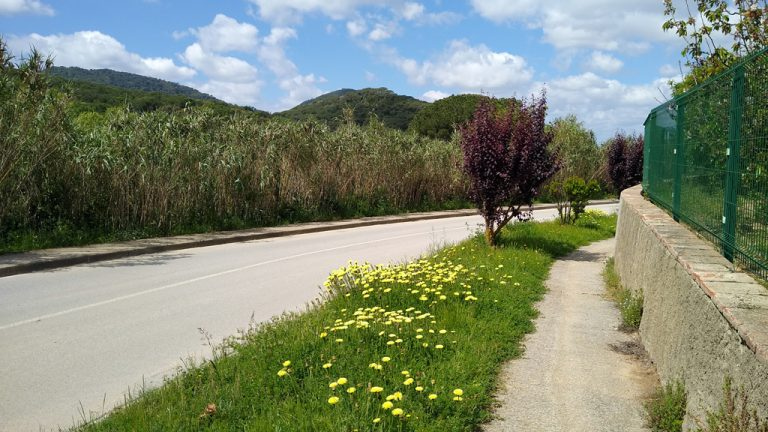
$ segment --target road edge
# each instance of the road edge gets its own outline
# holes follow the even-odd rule
[[[450,211],[415,213],[400,215],[295,224],[275,227],[256,228],[248,230],[219,232],[180,236],[145,239],[122,243],[98,244],[84,247],[51,249],[4,255],[0,255],[0,278],[10,276],[83,264],[106,261],[149,254],[272,238],[337,230],[398,223],[471,216],[479,214],[476,208]],[[588,205],[616,204],[619,200],[592,200]],[[533,205],[533,211],[556,208],[555,204]]]

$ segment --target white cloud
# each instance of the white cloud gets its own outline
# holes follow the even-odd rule
[[[11,15],[27,13],[52,16],[55,13],[52,7],[38,0],[0,0],[0,15]]]
[[[425,9],[424,5],[419,3],[411,2],[406,2],[402,7],[401,11],[401,15],[404,19],[408,21],[412,21],[419,18],[424,15]]]
[[[322,77],[318,77],[313,74],[304,75],[300,74],[295,64],[287,57],[284,47],[286,42],[297,37],[295,30],[287,27],[275,27],[263,41],[258,51],[259,60],[275,74],[278,86],[287,93],[271,110],[278,111],[290,108],[308,99],[321,95],[323,91],[319,89],[317,85],[327,81]]]
[[[200,43],[197,42],[187,47],[182,57],[187,63],[196,69],[201,71],[212,80],[220,82],[239,83],[246,83],[256,80],[258,76],[258,70],[253,66],[247,62],[241,59],[229,56],[222,56],[205,50]]]
[[[388,39],[392,37],[394,33],[398,31],[396,23],[377,23],[372,31],[369,33],[368,38],[373,41],[380,41]]]
[[[368,82],[372,82],[376,81],[377,78],[375,74],[369,71],[366,71],[365,74],[365,80]]]
[[[642,133],[644,120],[652,108],[663,102],[664,98],[661,92],[669,93],[666,79],[659,79],[644,85],[628,85],[615,80],[602,77],[591,72],[557,79],[547,83],[535,83],[531,92],[537,93],[541,88],[546,88],[550,117],[554,118],[574,114],[596,133],[598,140],[603,141],[619,130]]]
[[[670,64],[663,64],[659,69],[659,74],[663,77],[673,77],[679,75],[681,71],[680,70],[679,68]]]
[[[176,65],[172,59],[166,58],[146,58],[134,53],[129,52],[122,44],[112,37],[97,31],[82,31],[71,34],[62,34],[45,36],[35,33],[21,37],[11,37],[8,41],[11,50],[17,53],[25,52],[29,47],[34,46],[43,53],[49,53],[53,55],[55,64],[61,66],[75,66],[94,69],[99,68],[108,68],[120,71],[129,72],[174,81],[187,80],[195,76],[196,71],[188,67]]]
[[[189,31],[196,35],[200,44],[204,50],[217,53],[234,51],[247,52],[251,52],[256,49],[258,42],[258,29],[253,25],[246,23],[241,23],[234,19],[221,14],[217,14],[211,24],[195,29]]]
[[[352,21],[348,21],[346,24],[347,30],[350,36],[355,37],[359,36],[367,31],[367,25],[363,19],[358,18],[358,19]]]
[[[400,5],[403,0],[249,0],[258,6],[259,14],[262,19],[280,24],[293,23],[300,22],[304,14],[319,13],[325,15],[333,19],[344,19],[349,18],[354,15],[358,7],[365,6],[391,7]]]
[[[264,82],[259,81],[252,81],[243,83],[222,81],[210,80],[205,83],[194,85],[199,91],[206,93],[233,104],[251,106],[257,106],[260,100],[261,90]]]
[[[618,8],[614,0],[586,0],[575,2],[568,0],[552,0],[545,2],[533,0],[472,0],[472,4],[476,12],[487,19],[496,22],[504,22],[515,21],[522,22],[533,28],[540,28],[543,32],[544,41],[562,50],[583,48],[607,51],[642,52],[649,49],[651,42],[672,41],[675,37],[662,31],[661,27],[664,20],[663,5],[659,2],[644,0],[624,0]]]
[[[408,78],[410,82],[419,85],[433,83],[442,87],[450,87],[476,91],[494,91],[507,93],[513,92],[522,85],[529,83],[533,76],[533,71],[522,57],[505,52],[494,52],[482,44],[473,46],[464,41],[452,41],[442,53],[433,59],[422,62],[400,57],[393,51],[386,52],[386,60],[396,65]]]
[[[603,72],[612,74],[621,70],[623,66],[623,62],[612,55],[604,53],[600,51],[594,51],[588,61],[587,68],[594,71]]]
[[[434,90],[432,90],[425,92],[420,98],[420,99],[431,103],[437,100],[443,99],[450,96],[450,94],[448,93],[443,92]]]

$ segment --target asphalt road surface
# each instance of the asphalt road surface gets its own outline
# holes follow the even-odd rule
[[[154,386],[190,358],[203,359],[211,352],[200,328],[217,341],[248,327],[250,320],[264,321],[283,312],[301,310],[320,293],[320,286],[330,272],[350,260],[378,263],[400,262],[420,256],[432,248],[464,239],[479,229],[480,217],[460,217],[348,229],[169,252],[0,278],[0,431],[31,431],[64,429],[107,411],[123,401],[127,393],[135,394],[143,386]],[[555,210],[540,210],[534,215],[539,220],[553,217]],[[612,212],[616,205],[595,206]]]

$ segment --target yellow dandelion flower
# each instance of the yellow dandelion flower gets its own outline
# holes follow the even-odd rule
[[[392,410],[392,415],[395,416],[401,416],[405,413],[404,412],[401,408],[396,408]]]
[[[382,357],[381,361],[387,363],[385,362],[389,362],[391,359],[390,357],[386,356],[384,357]]]
[[[285,369],[281,369],[281,370],[277,372],[277,376],[279,377],[283,377],[287,375],[288,375],[288,373]]]
[[[390,340],[390,342],[389,340],[386,344],[389,346],[394,345],[395,343],[395,342]]]
[[[326,363],[322,365],[322,368],[327,369],[332,367],[332,363]]]
[[[442,328],[439,332],[439,334],[446,334],[447,332],[447,330],[443,329]]]
[[[457,396],[453,397],[453,400],[456,401],[462,401],[463,399],[463,398],[459,396]]]
[[[375,386],[370,389],[371,394],[372,393],[379,393],[383,391],[383,388],[378,386]]]
[[[442,349],[445,347],[441,344],[439,344],[434,347],[437,349]]]
[[[428,398],[429,400],[433,400],[437,399],[438,395],[434,393],[430,394],[429,394]]]
[[[374,420],[373,418],[373,423],[379,423],[381,420],[381,418],[375,418]]]
[[[326,332],[321,332],[319,335],[320,338],[324,338],[328,336],[328,333]]]
[[[407,386],[411,385],[414,381],[414,379],[412,378],[408,378],[402,383],[406,386]]]
[[[341,377],[336,381],[338,385],[343,385],[347,383],[348,382],[347,378]]]
[[[334,341],[337,343],[343,343],[344,341],[344,339],[339,338]]]
[[[340,398],[336,396],[333,396],[328,399],[328,403],[332,405],[337,404],[340,400]]]
[[[394,404],[390,401],[388,400],[383,403],[382,404],[382,408],[386,410],[393,408]]]
[[[347,388],[346,392],[350,394],[354,393],[356,392],[356,388],[354,387],[351,387]]]
[[[410,372],[408,370],[404,370],[400,373],[405,376],[411,375],[410,374]]]
[[[332,382],[328,384],[331,389],[335,389],[338,385],[338,383],[336,382]]]
[[[420,334],[418,335],[416,335],[416,339],[422,339],[424,336]]]
[[[421,392],[425,389],[424,388],[423,386],[416,386],[414,391]]]
[[[456,396],[462,396],[464,393],[462,389],[458,388],[453,390],[453,394]]]
[[[291,365],[291,361],[290,360],[286,360],[282,363],[283,367],[287,367]]]

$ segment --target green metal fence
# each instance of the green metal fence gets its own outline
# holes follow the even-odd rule
[[[670,211],[675,219],[688,224],[715,244],[728,259],[768,280],[768,48],[747,58],[732,68],[651,111],[645,123],[643,189],[651,200]]]

